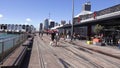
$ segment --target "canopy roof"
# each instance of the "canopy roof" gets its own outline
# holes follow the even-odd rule
[[[52,30],[62,27],[64,25],[59,25],[61,26],[56,26],[50,29]]]
[[[77,15],[74,17],[79,17],[81,15],[92,14],[92,12],[90,11],[83,11],[81,12]]]

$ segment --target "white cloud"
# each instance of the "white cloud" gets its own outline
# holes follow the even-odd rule
[[[26,18],[27,23],[28,22],[29,22],[33,21],[29,18]]]
[[[30,24],[32,20],[30,18],[26,18],[26,22],[23,24],[27,25],[31,25]]]
[[[4,15],[0,14],[0,19],[4,17],[2,16]]]

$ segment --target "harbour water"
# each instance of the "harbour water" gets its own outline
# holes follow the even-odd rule
[[[1,40],[0,45],[0,54],[2,51],[2,45],[4,45],[4,51],[12,47],[13,47],[13,42],[14,42],[18,39],[13,40],[5,41],[4,40],[15,37],[20,36],[17,34],[10,34],[4,33],[0,33],[0,42]],[[3,41],[5,42],[2,42]]]

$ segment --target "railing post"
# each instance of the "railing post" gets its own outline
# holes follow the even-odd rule
[[[22,42],[24,39],[24,33],[22,36]]]
[[[4,58],[4,41],[2,41],[2,51],[1,62]],[[2,63],[3,65],[3,62]]]
[[[19,45],[21,42],[20,38],[21,36],[20,34],[18,37]]]
[[[13,38],[13,48],[15,44],[15,38]]]

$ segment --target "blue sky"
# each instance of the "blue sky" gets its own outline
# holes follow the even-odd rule
[[[34,25],[37,29],[39,25],[38,24],[44,21],[44,19],[49,17],[49,13],[50,13],[50,17],[51,19],[56,21],[56,22],[60,23],[61,20],[66,20],[67,22],[72,19],[72,0],[0,0],[0,24],[4,23],[9,24],[29,24]],[[120,0],[74,0],[75,2],[75,15],[79,14],[82,8],[82,5],[87,2],[90,1],[92,5],[92,12],[101,10],[115,5],[120,4]]]

